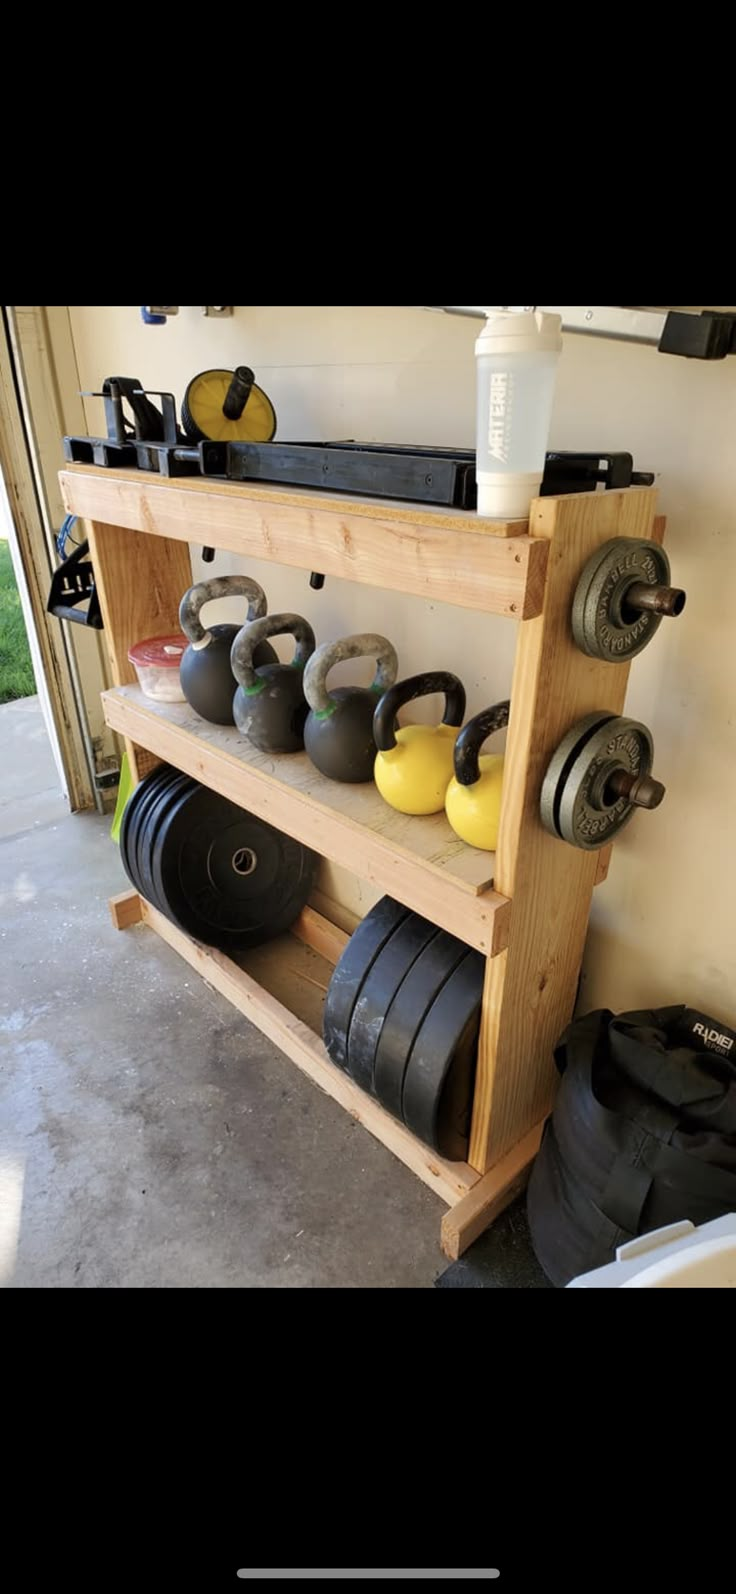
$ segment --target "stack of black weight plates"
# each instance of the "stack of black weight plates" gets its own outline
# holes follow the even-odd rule
[[[386,897],[381,900],[356,929],[335,969],[327,995],[324,1013],[324,1040],[330,1058],[432,1149],[452,1160],[463,1160],[467,1155],[485,963],[481,955],[419,915]]]
[[[314,886],[319,859],[316,854],[253,815],[165,764],[157,768],[138,785],[125,807],[120,834],[120,853],[125,871],[137,891],[180,929],[204,944],[232,953],[249,949],[285,932],[300,914]]]

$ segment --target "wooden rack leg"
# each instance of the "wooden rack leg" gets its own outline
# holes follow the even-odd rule
[[[556,1080],[552,1049],[571,1016],[599,862],[597,853],[579,850],[556,839],[543,828],[538,814],[541,783],[550,759],[565,733],[583,716],[598,708],[618,715],[623,709],[630,666],[606,664],[587,657],[573,643],[570,620],[574,590],[585,563],[598,546],[614,536],[650,539],[661,531],[654,524],[657,494],[652,488],[539,500],[533,505],[529,531],[551,542],[543,616],[521,623],[512,691],[512,712],[507,745],[504,802],[496,862],[495,889],[512,900],[508,949],[488,962],[469,1162],[481,1174],[492,1168],[550,1111]]]
[[[113,925],[116,930],[124,930],[142,921],[143,917],[143,910],[141,898],[135,890],[130,890],[119,894],[109,899],[108,904]]]
[[[482,1176],[468,1193],[448,1209],[441,1222],[441,1242],[444,1253],[452,1260],[457,1260],[465,1251],[524,1189],[540,1145],[544,1124],[540,1123],[503,1157],[489,1172]]]
[[[87,528],[104,626],[103,633],[115,686],[135,683],[135,670],[127,658],[130,646],[149,637],[179,632],[178,614],[180,599],[192,582],[191,560],[186,543],[98,522],[87,522]],[[126,747],[133,780],[137,781],[161,760],[126,739]]]

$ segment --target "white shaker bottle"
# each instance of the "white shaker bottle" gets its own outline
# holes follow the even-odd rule
[[[544,472],[558,360],[562,348],[561,317],[526,307],[502,307],[489,311],[487,321],[475,345],[477,368],[477,459],[478,515],[499,519],[527,518],[533,498],[538,494]]]

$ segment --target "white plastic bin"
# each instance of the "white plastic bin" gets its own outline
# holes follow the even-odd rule
[[[687,1220],[638,1237],[618,1249],[613,1263],[579,1276],[568,1284],[566,1288],[736,1288],[736,1214],[731,1214],[698,1227]]]

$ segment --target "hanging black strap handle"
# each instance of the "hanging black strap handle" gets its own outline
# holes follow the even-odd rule
[[[47,604],[47,612],[57,618],[100,630],[104,628],[96,589],[92,563],[87,557],[89,550],[89,543],[85,541],[53,572]],[[86,611],[78,606],[88,599],[90,603]]]
[[[681,1199],[683,1216],[689,1216],[690,1200],[723,1204],[724,1208],[732,1210],[736,1207],[736,1171],[731,1172],[711,1162],[704,1162],[675,1146],[658,1141],[653,1135],[645,1134],[638,1162],[619,1156],[612,1169],[601,1202],[601,1210],[609,1220],[632,1237],[640,1232],[645,1205],[653,1186],[660,1180],[672,1189],[676,1189]]]

